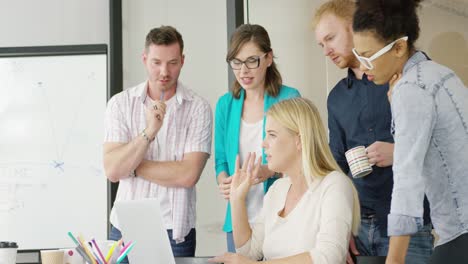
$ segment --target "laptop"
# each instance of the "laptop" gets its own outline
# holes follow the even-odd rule
[[[165,229],[160,211],[159,201],[156,199],[145,199],[141,200],[136,200],[116,201],[114,205],[118,221],[124,242],[128,242],[132,241],[137,242],[128,255],[130,264],[150,264],[159,263],[176,264],[172,251],[166,229]]]

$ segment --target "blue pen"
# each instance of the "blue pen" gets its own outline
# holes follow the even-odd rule
[[[120,263],[128,254],[136,243],[137,242],[134,242],[129,246],[125,250],[118,258],[116,264],[120,264]]]
[[[162,91],[160,98],[160,101],[163,102],[164,101],[164,97],[165,91]]]
[[[92,263],[92,262],[81,246],[79,246],[77,247],[76,248],[77,251],[87,263]]]
[[[94,257],[98,263],[99,264],[103,264],[103,263],[98,256],[93,250],[92,253],[94,256]]]

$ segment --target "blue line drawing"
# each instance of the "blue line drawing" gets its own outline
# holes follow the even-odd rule
[[[63,174],[64,170],[64,163],[63,161],[61,162],[54,160],[53,161],[53,166],[54,168],[60,170]]]

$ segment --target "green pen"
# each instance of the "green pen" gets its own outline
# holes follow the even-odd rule
[[[80,244],[76,238],[75,238],[71,232],[68,232],[68,235],[73,241],[77,246],[80,246]]]

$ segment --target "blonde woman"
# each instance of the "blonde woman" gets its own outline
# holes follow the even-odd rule
[[[237,160],[235,173],[232,180],[230,196],[234,238],[237,254],[229,253],[213,258],[210,262],[235,263],[254,263],[262,260],[268,263],[334,263],[345,263],[348,249],[349,235],[357,233],[360,217],[357,192],[349,178],[341,172],[330,151],[324,127],[317,109],[308,99],[295,98],[282,101],[272,106],[267,113],[266,122],[266,135],[262,146],[267,157],[269,170],[280,172],[287,176],[276,181],[265,196],[262,210],[253,223],[249,226],[245,203],[246,196],[251,186],[255,184],[254,176],[260,168],[260,159],[253,154],[246,158],[241,167]]]

